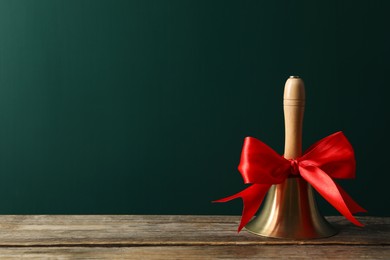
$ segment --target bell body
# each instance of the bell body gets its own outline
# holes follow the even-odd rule
[[[263,236],[279,238],[306,239],[320,238],[332,236],[336,234],[337,230],[329,224],[323,216],[319,213],[311,185],[300,177],[291,177],[281,184],[273,185],[270,189],[265,200],[263,208],[255,218],[245,226],[246,230],[254,234]]]
[[[262,209],[256,218],[255,218],[244,227],[250,232],[259,235],[270,237],[298,239],[306,239],[328,237],[338,233],[324,218],[318,211],[314,196],[312,187],[298,175],[293,175],[285,180],[285,182],[272,186],[268,193]],[[283,101],[285,125],[285,144],[284,157],[287,159],[295,159],[302,155],[302,130],[305,101],[305,91],[304,82],[298,76],[291,76],[286,82],[284,90],[284,101]]]

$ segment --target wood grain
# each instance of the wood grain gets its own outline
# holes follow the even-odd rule
[[[101,259],[206,259],[316,259],[340,259],[344,260],[351,259],[384,259],[388,260],[390,255],[390,248],[383,246],[313,246],[302,245],[298,246],[280,246],[258,245],[256,246],[186,246],[168,247],[164,246],[154,247],[97,247],[99,248],[77,247],[68,248],[60,247],[54,247],[50,248],[44,247],[20,248],[0,248],[0,253],[1,259],[18,259],[22,258],[35,259]]]
[[[107,258],[152,259],[160,258],[167,259],[176,259],[181,258],[192,259],[219,258],[236,259],[240,257],[249,258],[284,256],[294,258],[301,254],[301,258],[324,258],[331,256],[334,260],[339,254],[344,259],[349,259],[369,256],[370,259],[390,259],[390,218],[366,217],[357,218],[367,225],[362,229],[351,224],[342,217],[327,217],[329,221],[340,229],[339,234],[331,238],[311,240],[294,240],[265,238],[253,235],[243,231],[238,234],[236,232],[240,217],[236,216],[166,216],[156,215],[150,216],[134,215],[4,215],[0,218],[0,255],[7,258],[16,257],[43,258],[47,257],[80,258],[102,259]]]

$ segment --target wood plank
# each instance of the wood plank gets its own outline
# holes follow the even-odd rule
[[[240,216],[167,216],[155,215],[151,216],[133,215],[2,215],[0,219],[0,247],[48,247],[55,246],[68,247],[85,246],[106,247],[165,246],[232,246],[239,245],[244,246],[267,245],[322,245],[341,246],[352,245],[367,246],[371,245],[382,246],[390,246],[390,218],[366,217],[357,217],[361,221],[367,225],[363,228],[356,227],[342,217],[328,217],[329,221],[341,229],[339,234],[331,238],[311,240],[291,240],[266,238],[253,235],[243,231],[237,235],[237,228]]]
[[[288,245],[279,246],[265,245],[256,245],[252,246],[168,246],[146,247],[87,247],[44,247],[10,248],[0,248],[0,253],[1,259],[18,259],[22,258],[35,259],[139,259],[333,259],[343,259],[343,260],[364,258],[365,259],[390,259],[390,247],[386,246],[349,246],[335,245],[331,246],[309,245],[298,245],[294,246]]]

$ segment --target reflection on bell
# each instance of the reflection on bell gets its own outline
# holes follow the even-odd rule
[[[246,225],[245,229],[251,233],[263,236],[279,238],[306,239],[329,237],[336,234],[337,230],[329,224],[319,212],[316,205],[312,187],[304,180],[300,177],[292,177],[287,179],[284,183],[272,186],[268,193],[262,209],[258,216]]]

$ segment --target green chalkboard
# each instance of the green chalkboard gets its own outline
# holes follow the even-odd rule
[[[388,111],[390,54],[389,15],[390,4],[384,1],[286,1],[126,0],[0,0],[0,214],[93,214],[97,213],[128,214],[241,214],[242,205],[240,200],[227,204],[210,204],[211,200],[230,195],[245,187],[237,168],[244,136],[258,137],[279,152],[283,153],[284,133],[282,101],[284,81],[291,75],[298,75],[305,79],[307,98],[304,126],[304,148],[326,135],[342,130],[354,146],[357,159],[357,179],[338,182],[372,215],[390,215],[390,208],[382,202],[388,188],[390,172],[387,166],[390,128]],[[336,214],[332,208],[320,198],[320,206],[324,214]]]

